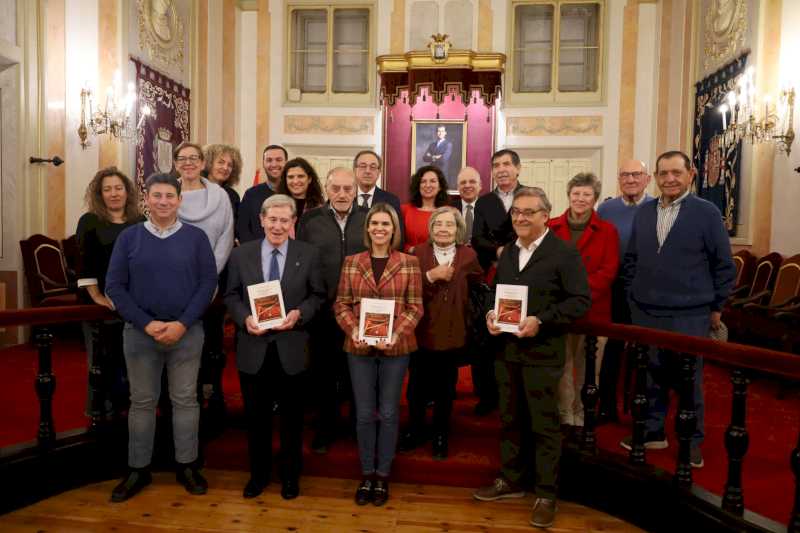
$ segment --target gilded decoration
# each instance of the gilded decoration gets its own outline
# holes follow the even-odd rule
[[[184,69],[184,48],[185,36],[184,25],[178,16],[174,0],[138,0],[139,41],[141,48],[152,61],[177,68],[181,73]]]
[[[729,59],[743,46],[747,27],[747,0],[710,0],[710,5],[705,17],[704,46],[704,68],[708,69]]]
[[[343,116],[319,116],[297,115],[289,115],[284,117],[284,132],[290,134],[351,135],[372,135],[374,132],[374,117]]]
[[[602,135],[603,123],[601,116],[549,116],[545,117],[508,117],[507,122],[507,135],[534,137],[553,136],[597,136]]]

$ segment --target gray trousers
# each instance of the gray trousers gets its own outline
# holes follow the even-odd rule
[[[164,366],[166,366],[172,411],[173,434],[176,462],[185,464],[195,461],[198,455],[199,406],[197,399],[197,381],[204,338],[202,324],[198,322],[191,326],[176,344],[167,346],[158,343],[153,338],[129,324],[125,325],[123,336],[125,357],[130,385],[131,404],[128,416],[129,441],[128,448],[128,465],[133,468],[142,468],[149,465],[152,457],[156,420],[156,409],[161,391],[161,378]]]

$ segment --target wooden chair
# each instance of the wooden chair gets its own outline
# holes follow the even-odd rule
[[[78,265],[80,253],[77,237],[74,233],[73,235],[61,241],[61,248],[63,252],[68,277],[71,286],[77,284],[78,274]]]
[[[728,307],[733,308],[742,307],[746,304],[751,303],[764,303],[768,300],[775,282],[779,268],[783,261],[783,257],[778,252],[773,252],[759,259],[755,267],[750,285],[735,285],[735,288],[728,303]]]
[[[75,286],[71,284],[63,251],[56,240],[37,234],[20,241],[20,246],[29,295],[32,307],[42,307],[72,305],[78,305],[77,292]]]
[[[755,274],[756,266],[756,257],[747,250],[741,250],[732,256],[736,267],[736,277],[734,285],[734,291],[742,287],[751,287],[752,285]]]
[[[785,259],[781,264],[776,275],[774,286],[766,304],[762,304],[757,302],[748,302],[743,305],[743,309],[747,311],[764,312],[770,314],[781,311],[786,312],[790,312],[800,309],[800,253]]]

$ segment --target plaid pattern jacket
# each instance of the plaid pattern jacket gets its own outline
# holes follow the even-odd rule
[[[394,330],[398,336],[398,341],[393,347],[382,354],[388,356],[398,356],[407,354],[417,350],[415,328],[423,315],[421,270],[417,258],[397,251],[391,251],[387,264],[378,284],[375,283],[369,250],[361,253],[346,257],[341,271],[334,311],[337,322],[345,333],[344,350],[355,355],[372,355],[374,351],[373,347],[356,348],[352,340],[352,333],[358,330],[361,298],[391,299],[395,300]]]

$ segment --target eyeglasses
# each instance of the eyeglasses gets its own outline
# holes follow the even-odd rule
[[[356,168],[363,171],[363,170],[367,170],[376,171],[380,169],[379,165],[375,164],[371,164],[361,163],[356,166]]]
[[[537,212],[544,211],[544,208],[534,209],[519,209],[513,206],[510,210],[510,214],[512,218],[517,217],[532,218]]]
[[[635,172],[620,172],[619,174],[619,178],[623,180],[624,180],[630,177],[631,178],[638,179],[642,177],[646,173],[639,171]]]
[[[176,163],[180,163],[178,164],[190,162],[191,163],[196,163],[201,160],[200,156],[196,155],[191,155],[193,156],[179,156],[175,158]]]

